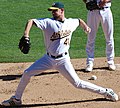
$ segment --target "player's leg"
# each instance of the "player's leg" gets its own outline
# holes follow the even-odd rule
[[[27,69],[25,70],[22,77],[20,82],[16,91],[15,97],[18,99],[21,99],[21,97],[26,86],[29,82],[31,77],[39,74],[45,71],[46,70],[51,69],[49,68],[53,68],[52,67],[50,59],[47,58],[49,58],[46,54],[45,56],[38,60],[34,63]]]
[[[45,55],[40,59],[38,60],[34,63],[27,69],[25,70],[23,74],[19,84],[18,85],[15,95],[8,100],[6,101],[4,101],[3,100],[2,105],[9,106],[13,105],[17,105],[21,104],[21,98],[24,91],[26,87],[29,82],[31,77],[35,75],[37,75],[45,71],[46,70],[53,68],[52,67],[52,63],[51,65],[52,62],[50,58],[46,55]]]
[[[111,89],[107,89],[100,86],[98,86],[92,83],[85,81],[81,80],[78,76],[73,67],[69,59],[65,59],[61,61],[59,61],[61,62],[57,64],[59,64],[56,68],[69,82],[77,88],[79,89],[83,89],[93,92],[98,93],[105,96],[107,99],[110,95],[112,97],[108,98],[113,101],[115,100],[119,100],[118,99],[117,93],[116,95]],[[111,91],[112,91],[112,93],[108,93]]]
[[[114,31],[113,28],[113,18],[112,13],[110,9],[111,8],[106,8],[108,9],[104,9],[106,10],[101,13],[102,18],[101,16],[102,20],[102,25],[105,36],[106,42],[106,54],[108,62],[109,69],[111,70],[115,70],[114,59],[114,44],[113,31]]]
[[[59,63],[58,61],[58,63],[59,65],[57,66],[56,67],[57,70],[68,80],[71,84],[77,88],[89,90],[97,93],[103,93],[107,90],[104,88],[100,87],[88,82],[81,80],[78,76],[74,69],[72,63],[71,65],[70,59],[64,59],[60,61],[60,65]]]
[[[94,57],[94,47],[95,43],[96,33],[97,32],[100,21],[100,17],[99,12],[98,10],[93,11],[95,10],[88,12],[87,23],[90,28],[91,28],[91,32],[89,33],[87,37],[88,38],[87,41],[86,49],[87,59],[86,63],[87,61],[86,65],[87,63],[86,71],[92,71],[93,67]]]

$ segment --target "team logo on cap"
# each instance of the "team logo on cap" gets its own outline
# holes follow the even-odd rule
[[[52,6],[55,6],[55,3],[53,3]]]

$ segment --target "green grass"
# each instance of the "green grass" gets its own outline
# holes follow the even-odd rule
[[[18,44],[19,40],[23,34],[24,28],[26,23],[28,19],[34,18],[38,18],[51,17],[51,13],[47,11],[47,8],[55,1],[53,0],[1,0],[0,3],[0,18],[1,22],[0,29],[0,62],[32,62],[36,60],[41,57],[45,52],[43,37],[42,31],[37,28],[33,27],[30,33],[31,41],[31,48],[30,53],[26,55],[22,54],[18,48]],[[86,35],[81,28],[78,28],[73,34],[73,35],[71,43],[70,54],[71,58],[85,58],[86,56],[85,48],[86,46],[87,37]],[[65,9],[66,17],[78,18],[82,18],[85,22],[87,18],[87,11],[84,4],[81,0],[61,0],[65,5]],[[112,9],[114,20],[114,28],[115,50],[116,56],[120,56],[120,52],[119,47],[120,39],[119,34],[120,36],[120,30],[119,32],[120,26],[119,17],[120,15],[119,8],[118,8],[120,4],[117,0],[113,0],[115,1],[112,1]],[[95,57],[104,57],[105,55],[105,40],[103,32],[101,27],[100,25],[97,35],[95,49]]]

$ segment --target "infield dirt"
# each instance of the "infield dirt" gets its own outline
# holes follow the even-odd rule
[[[23,106],[21,107],[28,108],[32,107],[39,108],[120,108],[120,101],[116,102],[112,102],[105,99],[104,98],[103,96],[84,90],[74,88],[62,75],[55,70],[49,70],[40,75],[35,76],[31,78],[30,82],[26,88],[22,98],[23,102]],[[116,57],[115,60],[115,64],[117,68],[115,71],[109,71],[107,65],[106,58],[95,58],[94,67],[93,71],[89,73],[85,73],[85,63],[86,65],[85,59],[71,59],[71,61],[79,77],[83,80],[88,81],[93,83],[107,88],[112,88],[119,96],[120,94],[120,57]],[[24,70],[32,64],[33,63],[0,63],[0,103],[4,100],[8,99],[14,94],[21,77]],[[92,75],[96,75],[97,76],[97,80],[89,80],[89,79]]]

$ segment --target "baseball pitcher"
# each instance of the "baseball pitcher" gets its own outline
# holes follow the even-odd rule
[[[33,19],[29,20],[26,26],[24,34],[25,40],[29,40],[29,33],[32,26],[34,25],[40,29],[43,30],[44,34],[45,45],[46,49],[46,54],[41,58],[34,63],[27,69],[24,72],[20,82],[17,88],[15,95],[13,96],[8,100],[2,102],[2,105],[7,106],[18,105],[22,104],[21,98],[25,88],[29,82],[31,77],[35,75],[37,75],[49,69],[55,69],[59,71],[72,85],[79,89],[85,89],[93,92],[98,93],[113,101],[117,101],[118,99],[118,97],[116,93],[114,93],[112,89],[104,88],[85,81],[81,80],[76,73],[70,61],[69,53],[68,49],[69,50],[72,33],[75,31],[78,26],[80,26],[88,33],[90,33],[91,30],[82,19],[80,19],[66,18],[64,12],[64,7],[63,3],[59,2],[56,2],[51,5],[53,6],[48,8],[48,11],[51,11],[53,17],[51,18],[45,18]]]

